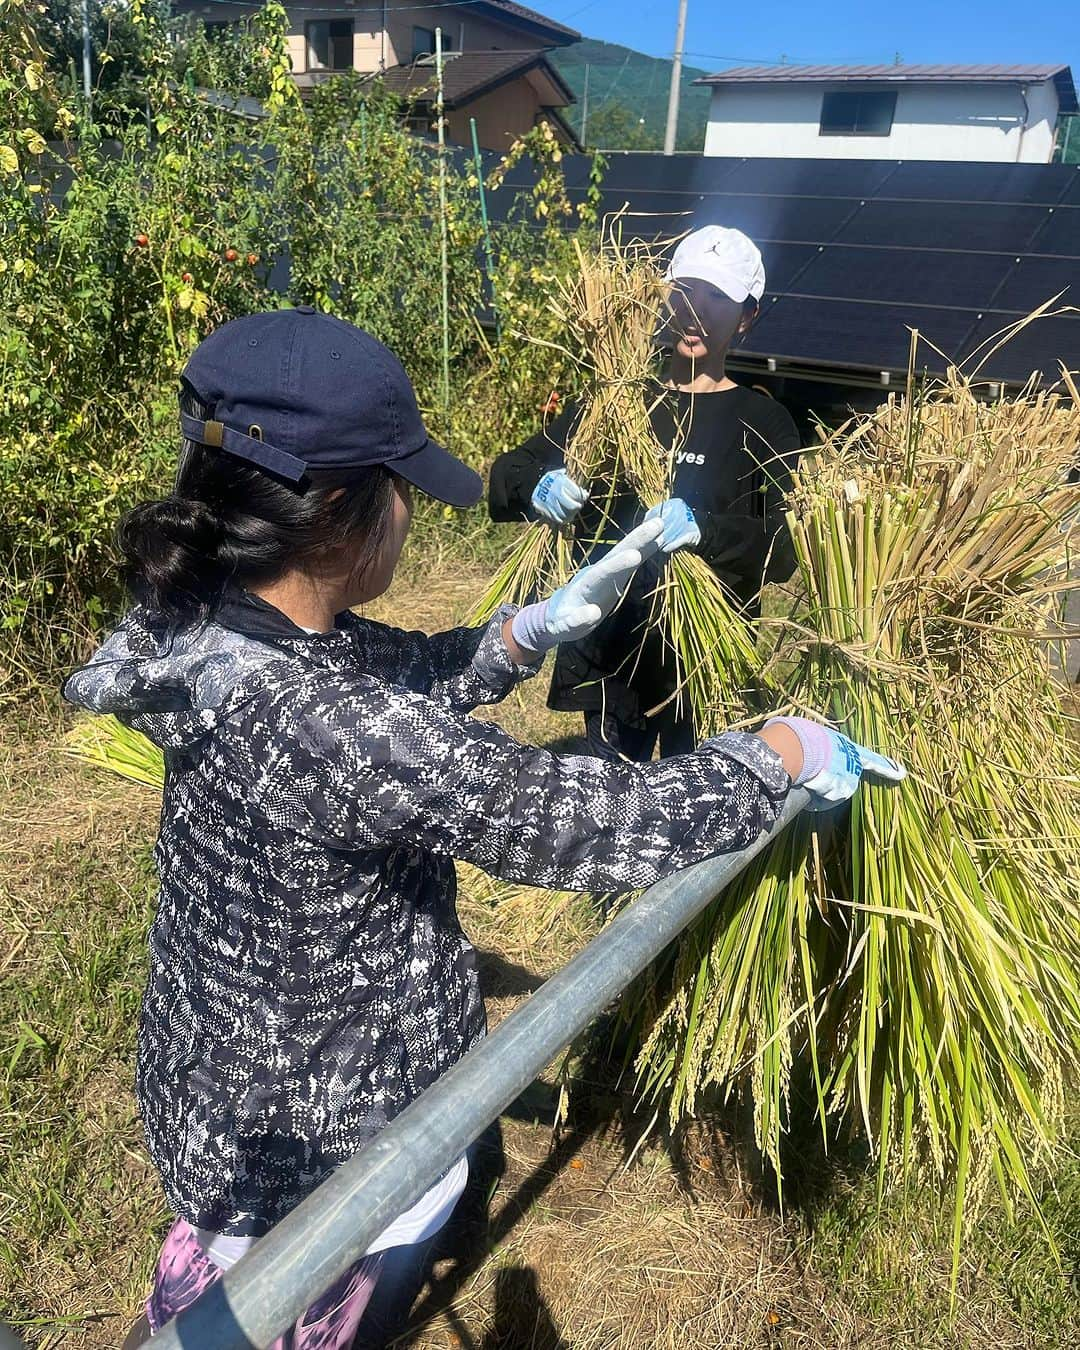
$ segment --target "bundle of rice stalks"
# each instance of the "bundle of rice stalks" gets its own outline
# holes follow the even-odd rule
[[[781,1138],[795,1062],[810,1076],[826,1141],[841,1124],[863,1134],[879,1158],[879,1182],[919,1164],[956,1185],[955,1261],[965,1200],[992,1173],[1004,1192],[1032,1194],[1031,1164],[1048,1156],[1060,1121],[1064,1085],[1080,1056],[1080,743],[1064,712],[1046,644],[1077,528],[1080,487],[1068,481],[1080,441],[1076,403],[1048,392],[987,405],[955,371],[936,393],[893,401],[830,438],[799,472],[788,521],[799,564],[801,597],[781,650],[796,669],[787,694],[796,710],[818,709],[856,740],[900,756],[911,775],[898,789],[866,782],[847,812],[804,817],[679,941],[671,993],[658,1010],[656,989],[645,986],[627,1006],[643,1042],[637,1063],[643,1086],[677,1117],[710,1085],[752,1097],[759,1144],[781,1176]]]
[[[79,718],[65,738],[66,749],[74,757],[140,784],[161,790],[164,784],[164,765],[161,751],[142,734],[127,727],[112,715]]]
[[[587,531],[554,530],[544,523],[527,529],[499,569],[471,617],[479,623],[504,602],[524,603],[565,583],[586,552],[615,541],[621,532],[610,519],[615,497],[629,492],[645,509],[668,497],[679,445],[663,446],[654,433],[650,416],[654,402],[665,395],[656,378],[656,332],[666,313],[668,289],[647,245],[612,238],[597,255],[578,252],[578,274],[559,283],[550,303],[573,348],[568,352],[583,377],[579,416],[565,454],[567,473],[591,492],[588,518],[596,523]],[[679,678],[678,698],[693,714],[702,735],[742,714],[747,692],[756,686],[762,672],[751,627],[733,606],[715,574],[695,556],[675,555],[654,595],[652,622],[674,654]]]

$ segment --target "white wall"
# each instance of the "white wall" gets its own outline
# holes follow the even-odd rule
[[[851,83],[832,85],[804,83],[714,86],[705,144],[705,155],[765,157],[1049,162],[1052,154],[1058,107],[1057,92],[1051,80],[1027,87],[1027,122],[1021,88],[1003,83],[942,85],[880,84],[869,87],[897,90],[897,103],[890,136],[826,136],[819,133],[822,97],[827,88],[854,92],[859,86]]]

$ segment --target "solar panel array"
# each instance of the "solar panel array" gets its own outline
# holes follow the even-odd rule
[[[760,317],[739,354],[858,371],[903,371],[907,366],[911,327],[925,337],[919,364],[937,372],[956,360],[980,369],[988,379],[1022,383],[1035,369],[1053,383],[1060,364],[1080,368],[1080,313],[1041,318],[991,355],[994,336],[1057,297],[1053,309],[1080,305],[1080,166],[853,160],[747,159],[624,154],[612,156],[603,181],[601,210],[608,215],[623,211],[623,236],[665,240],[707,223],[741,228],[759,244],[769,284]],[[583,200],[591,161],[577,155],[565,161],[570,200]],[[492,202],[495,217],[508,209],[510,196],[528,183],[528,168],[518,168]]]

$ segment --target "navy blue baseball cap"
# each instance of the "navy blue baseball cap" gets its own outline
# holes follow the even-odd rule
[[[182,433],[191,440],[248,461],[292,483],[300,483],[306,475],[383,465],[431,497],[453,506],[474,506],[483,492],[480,476],[427,436],[407,373],[390,349],[354,325],[305,305],[238,318],[217,328],[194,351],[181,378],[209,412],[205,420],[181,411]]]

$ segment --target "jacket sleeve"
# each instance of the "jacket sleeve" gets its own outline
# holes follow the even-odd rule
[[[727,512],[694,512],[703,537],[695,549],[713,570],[741,578],[744,598],[756,593],[764,580],[787,579],[795,567],[795,558],[784,520],[786,498],[792,487],[792,474],[798,462],[799,438],[794,422],[783,407],[777,404],[769,421],[760,427],[746,427],[747,452],[758,462],[738,509]]]
[[[364,626],[364,669],[375,669],[386,683],[424,695],[456,712],[465,713],[480,705],[499,702],[521,681],[535,675],[544,661],[541,655],[533,665],[517,665],[509,655],[502,632],[504,621],[516,612],[516,606],[502,606],[485,626],[461,627],[431,635],[418,631],[406,631],[358,618],[355,624]]]
[[[562,413],[520,446],[497,457],[492,464],[489,477],[489,510],[493,521],[537,520],[531,506],[532,491],[545,472],[565,466],[565,452],[579,413],[577,406],[571,403]]]
[[[251,800],[274,826],[295,830],[329,847],[371,850],[404,846],[467,861],[503,880],[573,890],[626,890],[647,886],[663,875],[711,855],[748,846],[775,820],[791,783],[778,756],[757,737],[729,732],[692,753],[646,765],[616,764],[583,756],[563,756],[520,744],[496,726],[460,716],[419,695],[398,691],[374,694],[364,681],[327,690],[325,674],[262,695],[256,715],[263,725],[261,734],[249,730],[237,740],[250,745],[272,736],[273,753],[251,755]]]

